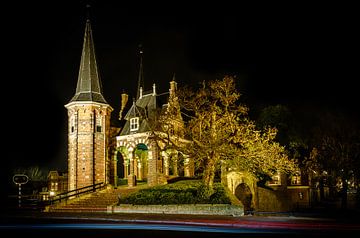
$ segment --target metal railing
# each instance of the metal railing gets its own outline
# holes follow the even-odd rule
[[[78,197],[83,194],[95,192],[104,188],[107,185],[102,182],[100,183],[99,183],[87,186],[69,191],[62,193],[59,194],[49,199],[49,204],[54,204],[63,201],[70,199],[68,198]]]

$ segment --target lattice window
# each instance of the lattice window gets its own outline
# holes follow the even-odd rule
[[[130,131],[137,131],[139,128],[139,118],[137,117],[133,118],[131,118],[130,121]]]

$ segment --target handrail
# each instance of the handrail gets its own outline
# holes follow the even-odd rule
[[[87,186],[69,191],[62,193],[59,194],[55,196],[51,199],[49,201],[50,204],[54,204],[54,202],[61,202],[61,200],[66,200],[72,197],[77,197],[81,194],[87,193],[90,192],[94,192],[106,186],[103,181],[100,183],[99,183]]]
[[[55,196],[57,196],[64,195],[69,193],[74,192],[85,189],[89,188],[93,188],[99,185],[103,184],[103,182],[101,182],[99,183],[90,185],[83,187],[68,191],[61,193]]]

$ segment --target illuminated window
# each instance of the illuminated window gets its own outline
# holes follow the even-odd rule
[[[133,118],[131,118],[130,121],[130,131],[135,131],[139,129],[139,118],[137,117]]]
[[[301,176],[300,171],[297,171],[291,178],[291,185],[301,185]]]
[[[102,130],[102,117],[101,115],[97,115],[96,118],[96,132],[101,132]]]
[[[270,182],[269,180],[269,185],[281,185],[281,182],[280,175],[281,174],[277,173],[272,176],[272,180]]]

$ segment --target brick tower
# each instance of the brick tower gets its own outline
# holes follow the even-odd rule
[[[68,191],[101,182],[108,183],[110,174],[110,162],[108,158],[107,151],[108,142],[110,127],[110,117],[113,109],[106,101],[103,96],[102,87],[96,60],[90,20],[88,19],[86,22],[84,39],[79,71],[76,92],[72,99],[65,106],[68,112]]]

